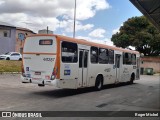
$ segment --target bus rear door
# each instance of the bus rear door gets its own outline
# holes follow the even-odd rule
[[[121,72],[120,74],[121,70],[120,68],[122,67],[120,67],[121,63],[121,55],[120,54],[116,54],[115,58],[115,62],[116,76],[116,81],[114,82],[120,82],[121,80],[120,81],[121,77]]]
[[[79,52],[79,72],[78,83],[78,87],[82,87],[87,85],[88,70],[88,50],[84,50],[80,49]]]

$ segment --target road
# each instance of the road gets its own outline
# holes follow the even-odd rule
[[[100,91],[96,91],[92,88],[87,88],[75,90],[65,89],[55,89],[51,86],[39,87],[35,84],[25,84],[21,83],[19,74],[0,74],[0,111],[160,111],[160,76],[151,76],[143,75],[140,80],[135,81],[133,85],[127,85],[123,84],[114,86],[115,85],[110,85],[104,86],[104,89]],[[106,119],[104,118],[92,118],[88,117],[84,119]],[[121,120],[129,120],[126,117]],[[131,120],[135,120],[135,118],[131,118]],[[63,118],[56,118],[59,119],[65,119]],[[154,119],[160,119],[154,117]],[[81,118],[75,118],[78,119],[83,119]],[[140,118],[136,118],[137,119],[142,119]],[[113,118],[109,118],[112,120]]]

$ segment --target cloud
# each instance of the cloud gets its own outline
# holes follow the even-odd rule
[[[56,17],[65,15],[71,18],[73,18],[74,6],[74,0],[33,0],[0,0],[0,13],[7,13],[11,14],[16,13],[24,13],[30,15],[28,16],[46,17]],[[93,17],[97,11],[107,9],[111,8],[108,2],[104,0],[77,0],[77,19],[80,20],[84,20]]]
[[[56,17],[60,15],[64,14],[68,12],[68,10],[71,10],[74,4],[69,0],[34,0],[36,1],[30,0],[0,0],[4,2],[1,4],[0,5],[0,13],[12,13],[10,14],[17,13],[23,13],[27,14],[31,16],[37,16],[42,17],[40,16],[47,17]]]
[[[73,32],[73,22],[74,4],[74,0],[0,0],[0,21],[2,21],[7,22],[16,26],[22,27],[26,27],[36,32],[41,29],[43,29],[49,26],[50,30],[56,31],[57,29],[61,28],[63,32]],[[94,25],[89,23],[83,23],[83,21],[88,19],[94,17],[97,12],[101,10],[109,9],[111,7],[107,1],[108,0],[77,0],[77,4],[76,25],[76,31],[85,31],[93,29]]]
[[[64,20],[59,22],[59,27],[64,29],[66,33],[67,32],[73,32],[73,20]],[[85,25],[80,22],[81,21],[76,21],[76,27],[75,31],[79,31],[83,30],[84,31],[92,29],[94,26],[93,24],[85,24]]]
[[[90,37],[100,38],[104,38],[104,34],[107,32],[103,29],[99,28],[94,30],[90,33],[89,34]]]
[[[122,24],[117,28],[112,30],[112,34],[116,34],[118,32],[119,34],[120,31],[119,30],[122,25],[123,27],[123,24]]]
[[[85,36],[78,36],[75,38],[82,39],[93,42],[101,44],[105,44],[110,46],[114,46],[112,41],[108,38],[100,39],[96,39],[91,37]]]
[[[48,28],[54,31],[59,27],[58,25],[59,21],[58,19],[53,17],[54,18],[46,18],[42,17],[28,16],[27,14],[21,13],[17,13],[15,14],[3,14],[3,17],[0,17],[0,21],[4,21],[8,23],[10,23],[15,26],[19,27],[23,27],[28,28],[36,32],[41,29],[45,29],[48,25],[50,27]]]
[[[79,20],[83,20],[91,18],[95,15],[97,11],[101,10],[108,9],[111,7],[107,1],[105,0],[77,0],[77,19]]]
[[[113,31],[112,29],[112,34],[116,34],[118,32],[119,34],[120,30],[119,32],[119,27],[115,29]]]

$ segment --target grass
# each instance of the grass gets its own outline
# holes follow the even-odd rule
[[[21,72],[21,69],[22,61],[12,61],[4,60],[0,60],[0,73],[5,72]]]

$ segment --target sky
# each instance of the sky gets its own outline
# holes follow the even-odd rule
[[[40,29],[46,29],[48,25],[50,31],[51,30],[54,31],[54,34],[59,34],[71,37],[73,37],[74,10],[75,0],[0,0],[0,22],[6,22],[15,26],[20,27],[28,28],[37,33]],[[80,39],[84,39],[95,42],[111,45],[113,45],[110,39],[111,39],[112,35],[119,31],[120,26],[122,26],[125,21],[129,18],[137,16],[141,16],[143,14],[128,0],[77,0],[76,19],[76,30],[75,37]]]

